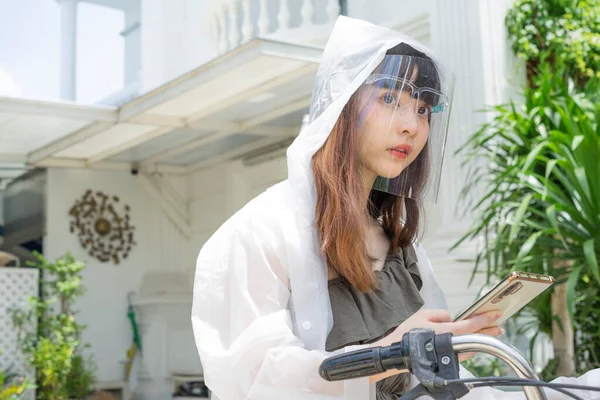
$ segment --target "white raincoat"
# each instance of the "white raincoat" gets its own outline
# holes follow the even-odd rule
[[[326,263],[321,253],[318,235],[313,226],[316,197],[310,164],[313,154],[324,144],[342,109],[354,92],[381,61],[389,48],[403,42],[433,57],[431,52],[412,39],[394,31],[347,17],[339,17],[323,54],[313,93],[309,123],[288,150],[288,179],[268,190],[250,202],[221,226],[202,248],[197,260],[192,316],[195,339],[203,366],[206,384],[219,400],[256,399],[262,400],[279,399],[301,400],[366,399],[370,389],[367,377],[343,382],[326,382],[318,375],[318,367],[325,358],[332,355],[324,350],[327,336],[332,327],[332,316],[328,293]],[[445,297],[435,279],[424,249],[418,243],[416,247],[423,284],[421,292],[426,308],[446,308]],[[491,389],[476,389],[464,399],[484,399],[525,398],[522,393],[510,395]]]

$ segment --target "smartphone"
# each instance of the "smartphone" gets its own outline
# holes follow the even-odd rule
[[[500,311],[503,315],[491,326],[496,326],[500,325],[549,287],[555,282],[553,276],[532,273],[520,272],[517,271],[512,273],[496,285],[489,291],[466,310],[458,315],[454,320],[455,322],[467,319],[473,316],[491,311]]]

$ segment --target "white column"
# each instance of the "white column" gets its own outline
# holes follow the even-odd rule
[[[432,13],[431,30],[432,44],[438,56],[456,75],[456,83],[440,188],[439,203],[436,209],[441,213],[439,220],[441,226],[436,222],[439,231],[445,230],[452,232],[463,231],[471,221],[462,217],[456,210],[457,205],[461,212],[464,208],[459,202],[460,192],[465,185],[465,173],[461,165],[464,156],[454,154],[486,121],[488,115],[478,111],[489,106],[501,103],[507,100],[510,77],[515,77],[515,64],[505,34],[504,19],[512,0],[493,1],[495,2],[463,0],[436,0]],[[514,83],[519,84],[519,78]]]
[[[77,75],[76,62],[76,46],[77,40],[76,36],[77,32],[77,8],[78,0],[58,0],[61,8],[61,98],[64,100],[74,101],[76,98],[76,79]]]
[[[454,154],[477,129],[484,121],[484,114],[476,112],[484,106],[486,91],[491,89],[484,84],[482,36],[486,34],[486,28],[479,23],[479,7],[483,6],[481,1],[473,2],[469,0],[436,0],[433,4],[431,19],[431,36],[433,49],[441,60],[457,76],[453,99],[452,110],[440,185],[439,200],[431,215],[432,226],[436,226],[436,233],[449,237],[451,232],[457,236],[451,239],[457,239],[459,231],[464,230],[470,221],[465,221],[456,211],[461,189],[465,186],[465,175],[460,165],[462,157]],[[496,18],[503,18],[500,14]]]
[[[141,13],[139,2],[125,12],[125,30],[121,34],[125,42],[125,86],[140,81],[141,77],[141,31],[140,27]]]
[[[259,7],[258,28],[258,32],[259,36],[264,35],[268,33],[269,25],[268,8],[266,0],[259,0]]]
[[[279,24],[278,29],[281,30],[285,30],[289,29],[290,17],[289,7],[288,2],[287,0],[280,0],[280,7],[278,15],[278,22]]]
[[[307,27],[312,25],[313,24],[314,12],[314,7],[312,3],[312,0],[303,0],[303,4],[301,10],[302,21],[301,24],[302,27]]]
[[[243,0],[242,3],[243,6],[242,11],[243,18],[242,29],[242,41],[245,42],[249,41],[253,36],[254,27],[253,26],[252,13],[251,0]]]
[[[227,5],[228,9],[230,34],[229,35],[229,48],[233,49],[239,45],[241,37],[240,32],[239,19],[238,17],[239,5],[240,0],[230,0]]]
[[[467,230],[475,216],[471,213],[463,214],[465,206],[460,199],[460,193],[466,182],[466,174],[461,165],[464,155],[454,154],[486,121],[487,115],[478,111],[502,98],[497,91],[499,82],[504,82],[515,73],[505,68],[505,58],[494,54],[507,46],[503,25],[508,1],[495,2],[464,0],[435,0],[431,5],[431,46],[440,60],[456,74],[456,82],[446,148],[443,164],[438,203],[434,205],[427,205],[427,230],[423,243],[428,253],[438,280],[446,294],[451,311],[455,312],[469,305],[476,296],[483,279],[482,273],[476,276],[472,286],[467,284],[474,265],[456,261],[462,258],[474,258],[474,249],[465,244],[450,254],[449,249]]]
[[[167,37],[164,19],[163,1],[149,0],[141,0],[141,12],[140,19],[142,23],[140,27],[141,45],[141,79],[142,83],[141,92],[146,92],[155,88],[165,81],[166,58],[165,49],[167,41]]]
[[[218,45],[219,53],[224,53],[228,50],[229,42],[229,32],[227,28],[227,10],[225,4],[220,4],[218,14],[219,23],[221,30],[221,32]]]
[[[328,0],[326,9],[328,17],[328,22],[334,22],[337,18],[339,16],[340,12],[341,9],[339,4],[339,0]]]

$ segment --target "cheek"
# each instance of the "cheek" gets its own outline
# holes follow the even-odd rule
[[[361,126],[358,131],[360,147],[366,152],[379,146],[381,142],[385,142],[385,127],[379,114],[373,109],[363,121]]]
[[[382,145],[387,146],[389,140],[390,130],[390,119],[389,115],[375,107],[374,108],[368,117],[364,122],[364,130],[365,140],[368,141],[367,146],[370,147],[381,147]]]
[[[423,149],[426,144],[428,140],[429,134],[429,126],[425,127],[424,127],[422,132],[418,135],[417,141],[418,149],[419,147],[419,152]]]

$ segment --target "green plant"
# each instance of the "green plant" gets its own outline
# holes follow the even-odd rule
[[[463,193],[468,197],[476,187],[484,187],[484,193],[473,207],[480,213],[468,233],[457,244],[483,236],[483,243],[477,254],[474,273],[482,262],[486,264],[488,277],[502,277],[514,270],[547,273],[558,278],[552,293],[538,298],[524,311],[536,315],[537,330],[552,334],[556,354],[561,363],[556,373],[568,375],[597,367],[600,333],[594,323],[599,316],[598,285],[600,281],[598,262],[600,253],[600,83],[592,78],[581,92],[573,82],[553,73],[553,68],[542,66],[533,86],[525,90],[525,105],[511,104],[495,107],[495,117],[471,137],[463,151],[467,153],[466,164],[471,164],[471,184]],[[577,360],[571,371],[559,368],[574,355],[574,344],[577,344]],[[568,334],[573,326],[578,331]],[[481,169],[482,158],[486,167]]]
[[[70,372],[67,378],[67,390],[70,398],[79,399],[83,399],[90,394],[90,391],[95,381],[94,371],[92,367],[95,365],[94,361],[91,357],[85,358],[80,354],[76,354],[72,359]]]
[[[553,63],[555,59],[568,70],[568,74],[578,83],[583,84],[590,78],[595,76],[600,78],[600,0],[517,0],[511,9],[507,12],[506,24],[514,53],[527,62],[530,80],[538,72],[538,66],[544,63],[544,57],[549,56],[547,62]]]
[[[545,377],[554,374],[568,375],[598,367],[600,333],[594,324],[598,317],[600,302],[597,289],[600,278],[598,269],[600,217],[599,159],[598,140],[600,76],[600,0],[516,0],[507,14],[505,22],[514,52],[526,63],[528,77],[522,105],[514,102],[494,107],[492,120],[474,134],[463,150],[467,155],[466,163],[471,168],[469,182],[462,195],[468,207],[480,212],[471,228],[454,247],[467,240],[482,238],[483,242],[476,256],[474,274],[482,262],[486,264],[488,280],[502,277],[517,269],[554,275],[558,279],[552,290],[532,302],[522,313],[535,317],[520,329],[537,331],[531,343],[531,351],[540,332],[552,336],[556,358],[544,370]]]
[[[14,374],[10,374],[6,371],[0,370],[0,400],[18,400],[22,398],[26,390],[32,388],[33,386],[28,379],[18,376]]]
[[[75,260],[69,253],[53,262],[49,261],[40,254],[35,252],[38,262],[29,264],[42,270],[42,279],[40,285],[40,297],[29,298],[30,307],[27,311],[14,310],[12,314],[14,324],[18,329],[22,349],[32,367],[36,369],[37,394],[40,400],[61,400],[71,398],[81,398],[90,392],[93,381],[93,373],[89,365],[84,364],[81,354],[84,347],[81,342],[81,332],[86,327],[75,322],[75,313],[73,306],[77,298],[86,292],[81,282],[81,273],[85,266],[83,262]]]
[[[473,357],[460,363],[460,364],[475,376],[478,377],[489,377],[493,376],[498,377],[503,377],[508,375],[509,369],[507,365],[503,361],[483,353],[478,353]]]

